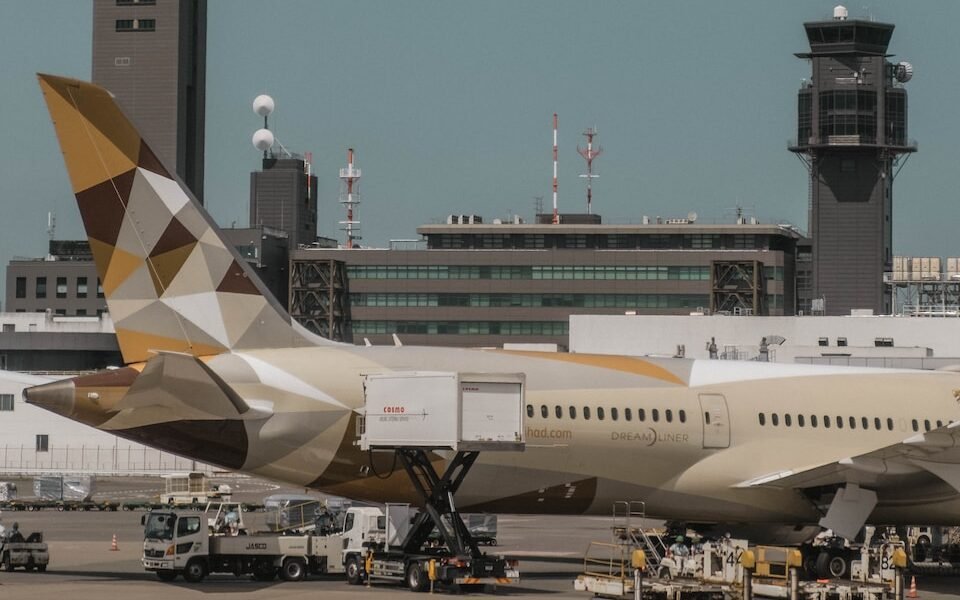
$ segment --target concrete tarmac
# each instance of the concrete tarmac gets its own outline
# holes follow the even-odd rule
[[[369,587],[347,585],[341,576],[314,577],[302,582],[259,582],[230,575],[213,575],[200,584],[187,584],[180,579],[173,583],[160,582],[153,574],[144,571],[139,561],[142,542],[141,512],[60,512],[48,510],[37,512],[3,512],[6,527],[18,520],[22,532],[43,531],[50,548],[51,562],[46,573],[18,571],[10,573],[0,571],[0,600],[136,600],[169,597],[184,599],[204,597],[257,599],[319,598],[359,600],[366,598],[411,598],[409,590],[388,584],[379,584]],[[522,583],[468,595],[478,597],[494,594],[514,598],[590,598],[589,594],[573,592],[573,582],[582,565],[581,558],[590,540],[608,541],[610,520],[603,517],[575,517],[504,515],[499,518],[499,546],[486,549],[492,553],[503,553],[520,559]],[[934,577],[918,578],[920,597],[926,600],[960,600],[960,578]],[[249,513],[247,522],[255,530],[264,518],[264,513]],[[111,540],[116,533],[119,550],[111,551]]]

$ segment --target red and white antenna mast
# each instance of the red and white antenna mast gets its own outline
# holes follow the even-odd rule
[[[558,153],[557,135],[558,123],[558,117],[556,112],[553,115],[553,179],[552,183],[553,195],[553,207],[552,224],[556,225],[560,222],[559,217],[557,200],[558,182],[557,175]]]
[[[359,182],[361,175],[361,170],[354,167],[354,151],[351,147],[348,151],[348,163],[346,168],[340,168],[339,177],[342,183],[341,188],[340,203],[345,205],[347,213],[346,220],[339,222],[342,231],[346,232],[346,248],[350,249],[355,247],[355,241],[362,239],[358,234],[360,222],[355,218],[354,207],[360,203],[359,194]]]
[[[593,148],[593,139],[597,134],[596,128],[589,128],[581,134],[587,138],[587,148],[583,149],[578,146],[576,151],[586,160],[587,166],[587,173],[579,176],[587,179],[587,214],[592,214],[592,179],[599,177],[592,172],[592,163],[594,159],[601,155],[603,151],[602,147]]]

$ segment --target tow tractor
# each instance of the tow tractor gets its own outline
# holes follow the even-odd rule
[[[28,571],[36,570],[40,572],[46,571],[49,560],[49,554],[47,545],[43,540],[43,535],[39,532],[34,532],[25,537],[16,530],[12,532],[8,531],[0,538],[0,563],[5,571],[12,571],[19,566]]]
[[[393,451],[410,479],[423,505],[407,533],[397,545],[369,545],[366,557],[354,556],[345,559],[349,583],[358,584],[366,580],[385,580],[405,583],[413,591],[424,592],[438,582],[444,585],[478,586],[515,583],[520,578],[516,561],[482,553],[457,508],[454,497],[482,450],[522,451],[525,447],[523,421],[525,382],[523,374],[471,374],[452,372],[410,372],[368,375],[365,382],[365,415],[360,421],[359,444],[364,451]],[[442,474],[438,473],[429,453],[435,451],[453,451]],[[444,544],[434,547],[429,541],[435,528]]]

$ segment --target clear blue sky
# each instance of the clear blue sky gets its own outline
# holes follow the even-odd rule
[[[596,125],[605,154],[595,161],[594,208],[610,223],[640,222],[642,215],[676,217],[694,209],[705,222],[732,220],[731,206],[743,205],[763,222],[790,221],[806,229],[807,185],[804,167],[785,147],[795,132],[796,93],[810,66],[792,54],[807,49],[802,22],[830,18],[834,1],[595,1],[543,0],[295,1],[209,0],[207,65],[206,204],[218,223],[247,225],[249,173],[260,163],[249,137],[260,124],[250,105],[257,93],[270,93],[277,101],[272,127],[288,149],[312,153],[320,183],[320,234],[340,238],[337,172],[351,146],[363,171],[360,213],[364,243],[383,246],[392,238],[414,238],[416,226],[455,213],[476,213],[488,220],[514,213],[530,218],[537,194],[550,204],[552,112],[560,114],[560,209],[571,213],[584,211],[583,162],[575,150],[584,128]],[[0,265],[15,255],[38,256],[46,252],[46,212],[56,212],[58,238],[83,238],[80,221],[34,72],[41,71],[89,79],[92,9],[90,0],[11,0],[0,2],[0,78],[4,108],[0,120],[6,141],[0,150]],[[890,51],[916,67],[909,89],[909,136],[918,140],[920,151],[910,159],[894,186],[895,250],[897,254],[959,256],[956,140],[960,140],[960,64],[960,2],[881,2],[849,4],[851,16],[896,23]]]

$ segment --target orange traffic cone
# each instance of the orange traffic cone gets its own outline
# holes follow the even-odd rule
[[[117,551],[119,550],[118,545],[117,535],[113,533],[111,545],[110,551]]]
[[[919,598],[916,584],[916,580],[915,576],[911,576],[911,582],[910,587],[906,597],[911,598]]]

